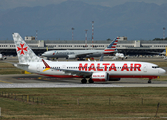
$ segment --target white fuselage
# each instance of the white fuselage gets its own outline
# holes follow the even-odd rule
[[[46,57],[57,58],[75,58],[79,57],[83,58],[94,57],[99,57],[106,51],[102,50],[55,50],[57,51],[53,50],[52,51],[48,51],[42,54],[42,56]]]
[[[46,60],[47,64],[52,68],[48,70],[43,72],[44,68],[45,70],[45,64],[44,66],[43,62],[31,62],[27,64],[30,66],[15,66],[17,67],[25,70],[31,72],[43,75],[49,76],[62,78],[69,77],[92,77],[90,76],[80,76],[66,72],[63,71],[63,69],[68,70],[83,71],[95,73],[106,72],[110,74],[108,75],[112,78],[151,78],[149,79],[155,78],[160,75],[166,72],[164,69],[160,68],[156,65],[151,63],[143,62],[135,62],[131,61],[125,62],[114,61],[114,62],[107,61],[87,62],[89,61],[83,62],[84,61],[80,62],[76,61],[72,62],[57,62],[47,61]],[[60,70],[57,69],[62,69]]]
[[[117,53],[116,52],[115,57],[120,58],[121,58],[121,59],[125,57],[123,53]]]

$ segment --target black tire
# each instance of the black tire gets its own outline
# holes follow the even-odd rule
[[[82,84],[86,84],[87,82],[87,80],[85,78],[81,80],[81,82]]]
[[[94,82],[90,77],[89,82],[90,83],[94,83]]]

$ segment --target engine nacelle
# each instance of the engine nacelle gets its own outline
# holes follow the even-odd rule
[[[76,55],[68,55],[68,59],[75,59],[76,57]]]
[[[98,73],[93,73],[92,76],[92,80],[96,82],[108,81],[109,79],[109,74],[106,72],[96,72]]]
[[[109,78],[109,81],[120,81],[121,78]]]

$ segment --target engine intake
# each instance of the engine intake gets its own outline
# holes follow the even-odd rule
[[[68,55],[68,59],[75,59],[76,57],[76,55]]]
[[[93,73],[92,76],[92,80],[96,82],[101,82],[104,81],[102,82],[107,81],[109,80],[109,74],[106,72],[96,72],[98,73]]]

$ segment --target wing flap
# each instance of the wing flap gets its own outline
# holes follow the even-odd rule
[[[83,71],[75,70],[63,69],[51,68],[51,69],[55,70],[59,70],[63,71],[67,74],[70,73],[72,75],[85,76],[91,76],[92,74],[92,72],[88,71]]]
[[[19,63],[15,63],[7,61],[3,61],[3,62],[15,65],[20,66],[30,66],[27,64]]]
[[[22,64],[18,63],[17,65],[24,66],[30,66],[27,64]]]

